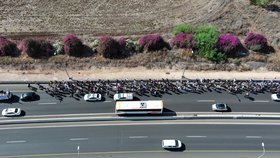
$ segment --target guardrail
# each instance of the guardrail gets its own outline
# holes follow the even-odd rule
[[[137,121],[146,120],[182,120],[203,119],[276,119],[276,120],[280,119],[280,113],[177,113],[179,114],[172,115],[150,116],[118,116],[114,114],[100,115],[95,115],[89,116],[91,115],[79,116],[71,117],[67,116],[63,117],[62,115],[57,118],[52,117],[48,117],[46,114],[44,117],[29,117],[23,118],[25,117],[19,118],[1,118],[0,123],[0,125],[17,124],[23,124],[42,123],[46,123],[67,122],[76,122],[97,121],[108,121],[139,120]]]

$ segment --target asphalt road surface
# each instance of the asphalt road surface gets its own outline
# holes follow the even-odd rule
[[[10,156],[25,157],[32,157],[61,156],[74,155],[77,151],[79,145],[79,151],[81,155],[96,155],[146,153],[169,153],[171,152],[161,149],[161,139],[180,139],[184,144],[184,148],[178,152],[191,153],[238,153],[252,153],[256,157],[262,153],[262,148],[261,144],[263,141],[267,153],[280,153],[280,135],[279,137],[280,126],[279,122],[276,124],[270,124],[265,122],[258,124],[261,121],[251,121],[246,123],[234,124],[225,120],[224,122],[218,121],[204,123],[203,121],[191,123],[176,121],[171,122],[164,121],[158,122],[154,121],[148,122],[138,122],[122,123],[118,122],[88,123],[77,123],[70,126],[59,124],[33,126],[25,125],[21,127],[11,126],[7,127],[3,126],[0,127],[0,157]]]
[[[218,102],[222,102],[228,104],[232,112],[280,112],[280,107],[279,102],[272,101],[269,93],[255,95],[251,94],[251,99],[244,98],[244,96],[240,94],[238,95],[234,95],[223,92],[224,93],[210,92],[206,92],[208,93],[198,94],[191,93],[176,95],[178,94],[165,94],[162,98],[156,97],[146,97],[148,96],[141,97],[136,95],[136,98],[143,100],[164,100],[164,104],[166,111],[185,112],[211,112],[211,104]],[[38,115],[61,114],[66,114],[89,113],[114,113],[115,103],[111,98],[105,97],[103,102],[87,102],[82,99],[76,99],[69,97],[64,98],[61,102],[53,97],[41,91],[36,92],[40,95],[40,100],[32,102],[25,102],[19,101],[18,95],[19,97],[22,92],[32,91],[25,85],[0,85],[0,89],[10,89],[15,96],[12,102],[1,102],[1,108],[12,107],[19,107],[23,109],[26,113],[26,115]]]

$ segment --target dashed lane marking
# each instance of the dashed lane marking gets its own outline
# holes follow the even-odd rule
[[[6,143],[25,143],[27,141],[23,140],[19,140],[15,141],[6,141]]]
[[[37,104],[43,105],[54,104],[58,104],[55,102],[49,102],[47,103],[39,103]]]
[[[129,136],[130,139],[135,139],[148,138],[148,136]]]
[[[79,141],[88,140],[88,138],[72,138],[68,140],[75,141]]]
[[[197,100],[197,102],[215,102],[215,100]]]
[[[271,102],[268,100],[255,100],[252,102]]]
[[[259,139],[263,137],[259,136],[246,136],[246,138],[253,139]]]
[[[188,138],[206,138],[208,136],[185,136]]]

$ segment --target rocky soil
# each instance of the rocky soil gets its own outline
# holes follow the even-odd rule
[[[170,31],[175,25],[186,22],[194,24],[209,23],[218,26],[222,32],[233,32],[242,35],[249,31],[254,31],[266,34],[273,46],[280,47],[280,14],[279,10],[280,2],[276,0],[268,9],[263,9],[249,4],[249,0],[151,0],[6,0],[0,2],[0,35],[6,35],[16,39],[28,36],[45,36],[58,37],[70,32],[79,35],[86,41],[92,39],[88,38],[102,34],[121,35],[138,35],[146,33],[152,33],[159,32],[170,37]]]

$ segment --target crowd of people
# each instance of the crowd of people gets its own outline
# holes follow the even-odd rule
[[[117,80],[113,81],[107,80],[101,80],[93,81],[87,80],[83,81],[79,80],[59,81],[50,81],[47,85],[43,84],[37,84],[38,88],[44,91],[48,94],[62,101],[64,97],[73,97],[78,99],[89,93],[98,93],[104,96],[110,97],[112,98],[114,94],[119,93],[133,93],[140,96],[149,96],[160,97],[165,94],[172,94],[193,93],[202,93],[215,91],[218,92],[225,92],[233,94],[242,94],[246,97],[249,97],[250,94],[254,94],[267,92],[276,93],[280,92],[280,82],[276,80],[238,80],[204,79],[188,80],[190,79],[174,80],[164,79],[156,80],[150,79],[148,80]],[[34,87],[29,84],[28,83],[28,87]]]

